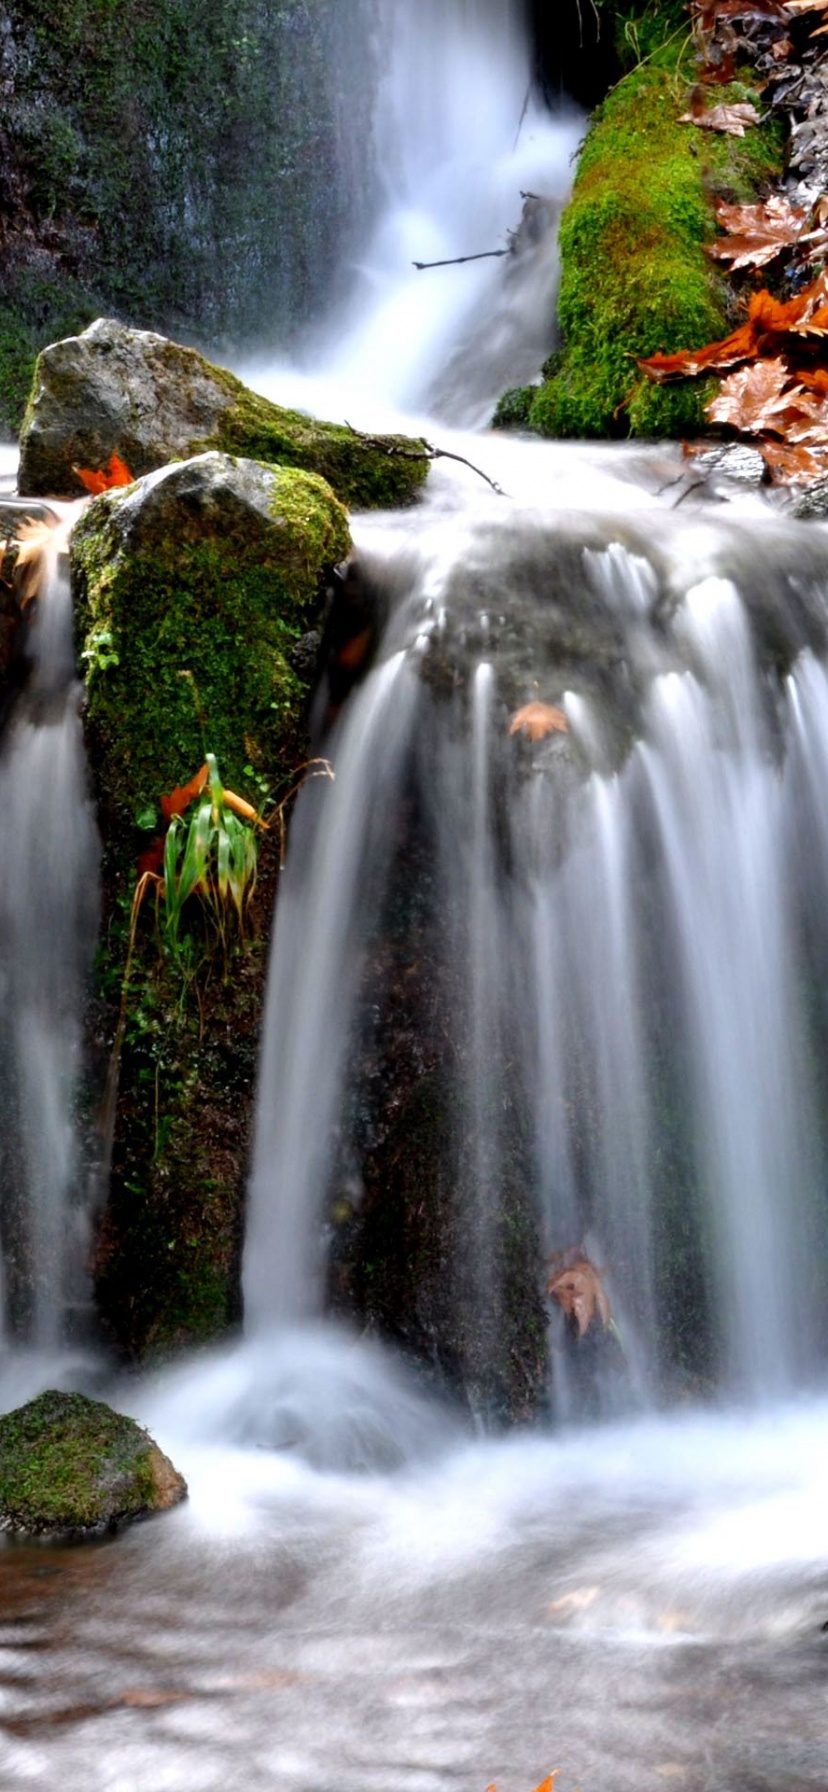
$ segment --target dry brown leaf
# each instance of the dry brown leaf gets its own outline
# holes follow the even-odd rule
[[[510,736],[520,733],[524,734],[532,741],[539,741],[554,732],[568,733],[569,725],[565,713],[560,709],[537,700],[524,706],[513,714],[510,720],[509,732]]]
[[[760,267],[770,262],[785,249],[793,246],[803,235],[809,217],[805,208],[793,206],[785,197],[774,195],[765,202],[752,205],[733,205],[720,200],[716,203],[717,218],[728,237],[710,245],[708,252],[717,260],[730,263],[734,271],[749,266]]]
[[[546,1291],[560,1306],[565,1315],[575,1320],[579,1337],[583,1337],[598,1315],[605,1329],[609,1327],[612,1315],[609,1300],[599,1271],[582,1250],[555,1254],[550,1261],[550,1275]]]
[[[732,373],[723,380],[719,393],[707,406],[706,414],[711,422],[726,424],[744,434],[758,434],[770,429],[778,429],[780,420],[790,406],[791,372],[785,361],[780,358],[757,360]]]
[[[828,477],[828,449],[821,454],[803,445],[793,445],[770,438],[759,438],[756,443],[775,481],[786,484],[809,483]]]
[[[694,104],[690,112],[681,115],[679,122],[692,124],[698,127],[736,136],[743,137],[747,128],[761,123],[761,116],[750,102],[721,103],[707,111],[702,104]]]

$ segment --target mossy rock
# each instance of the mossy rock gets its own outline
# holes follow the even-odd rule
[[[200,353],[150,332],[132,330],[110,319],[99,319],[80,335],[51,345],[39,355],[21,437],[19,488],[24,495],[79,495],[83,488],[75,468],[104,469],[114,451],[138,478],[175,460],[187,459],[211,449],[285,467],[301,469],[324,476],[342,502],[354,508],[395,507],[411,504],[427,477],[429,463],[420,444],[399,436],[362,438],[344,426],[315,421],[302,413],[285,409],[252,392],[233,374],[208,362]]]
[[[559,318],[564,347],[530,405],[529,424],[539,434],[560,437],[679,437],[705,430],[704,408],[712,390],[710,381],[687,382],[675,387],[653,385],[636,367],[637,358],[701,346],[726,334],[733,322],[729,287],[705,251],[717,234],[713,195],[748,202],[782,172],[782,129],[773,121],[748,131],[742,140],[680,123],[689,101],[687,41],[682,39],[659,51],[651,61],[632,70],[597,109],[583,150],[572,199],[561,220]],[[716,96],[747,98],[747,90],[740,86]]]
[[[322,572],[348,554],[350,541],[346,512],[320,476],[211,453],[166,468],[134,484],[96,498],[73,532],[71,557],[79,649],[86,671],[86,724],[106,833],[130,827],[168,791],[193,775],[210,749],[228,786],[243,791],[248,763],[269,773],[283,768],[284,736],[295,733],[308,688],[291,666],[291,655],[315,608]]]
[[[186,1483],[167,1458],[137,1422],[84,1395],[49,1391],[0,1419],[0,1531],[33,1535],[94,1534],[171,1507],[187,1497]]]

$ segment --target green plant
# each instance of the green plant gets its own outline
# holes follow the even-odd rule
[[[256,826],[260,824],[253,808],[223,788],[214,754],[206,754],[206,780],[196,809],[188,821],[183,814],[173,814],[165,839],[163,861],[164,940],[174,957],[180,954],[182,912],[190,897],[197,895],[223,946],[227,944],[226,923],[231,915],[242,934],[245,912],[256,883],[258,856]]]

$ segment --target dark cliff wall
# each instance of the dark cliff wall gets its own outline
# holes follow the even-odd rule
[[[330,275],[357,242],[370,190],[370,134],[363,126],[373,75],[355,50],[373,0],[171,0],[55,0],[47,10],[39,0],[0,0],[0,433],[18,425],[36,349],[106,311],[141,327],[159,327],[217,348],[285,341],[294,326],[330,299]]]

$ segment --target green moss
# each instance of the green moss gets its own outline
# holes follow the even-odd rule
[[[138,544],[121,527],[122,493],[97,499],[75,530],[72,554],[80,651],[87,668],[87,730],[93,749],[100,792],[112,826],[131,826],[136,816],[194,773],[208,749],[214,752],[228,786],[244,792],[250,760],[274,774],[284,772],[284,737],[294,731],[308,690],[292,668],[289,657],[316,601],[321,570],[346,556],[351,544],[345,514],[324,482],[312,474],[280,470],[273,495],[273,527],[252,528],[248,509],[222,509],[212,534],[189,528],[183,507],[174,532],[143,530]]]
[[[625,77],[596,112],[581,157],[572,200],[560,223],[561,274],[559,316],[564,345],[557,370],[538,391],[530,410],[530,425],[544,435],[594,437],[633,435],[651,437],[691,434],[703,427],[704,386],[656,387],[636,369],[635,359],[701,345],[725,334],[731,325],[729,290],[704,250],[718,232],[711,197],[717,192],[745,202],[781,171],[782,143],[779,127],[773,122],[748,131],[743,140],[702,131],[678,122],[689,103],[687,43],[674,44]]]
[[[503,430],[521,430],[529,427],[529,418],[532,405],[537,395],[537,388],[532,386],[508,390],[498,402],[492,421],[491,428]]]
[[[426,480],[430,464],[426,458],[407,458],[420,452],[420,444],[403,437],[373,437],[369,443],[344,426],[315,421],[301,413],[285,409],[250,391],[229,372],[214,370],[232,401],[222,414],[215,436],[193,445],[193,453],[208,447],[271,464],[312,469],[324,477],[344,503],[354,508],[401,507],[411,503]]]
[[[81,1395],[50,1391],[0,1419],[0,1526],[32,1533],[96,1531],[156,1508],[159,1503],[157,1478],[159,1453],[147,1434],[133,1420]]]

